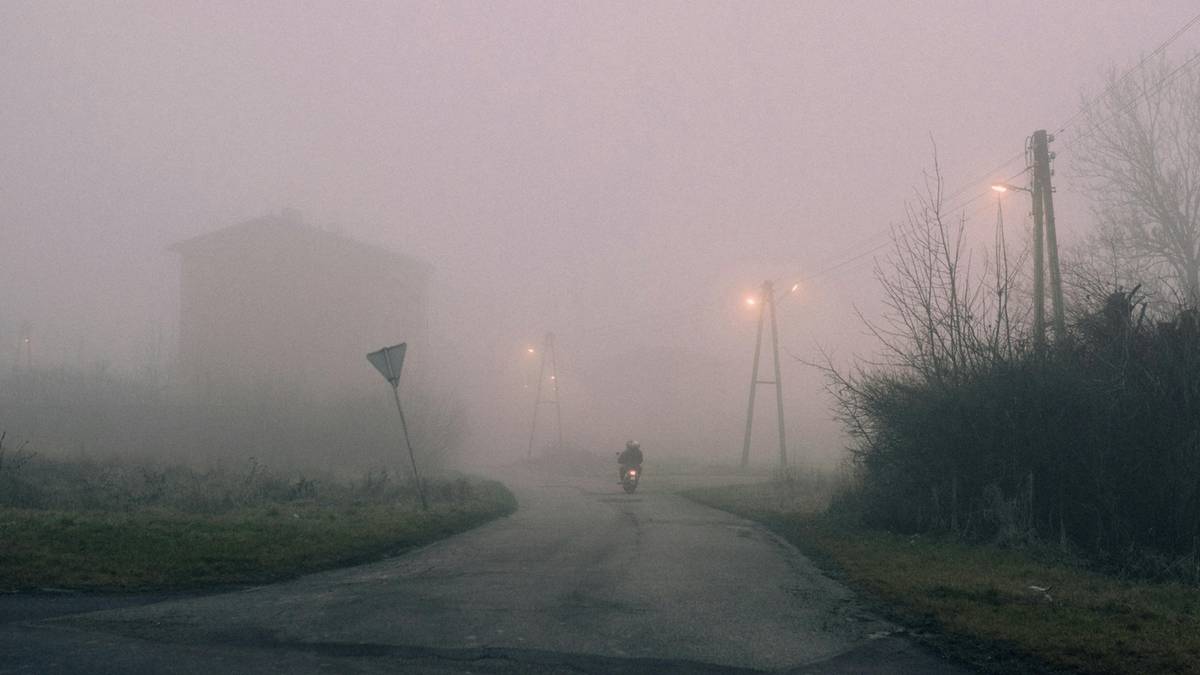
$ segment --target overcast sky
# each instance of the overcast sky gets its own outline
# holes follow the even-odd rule
[[[563,413],[595,443],[696,425],[696,413],[718,437],[741,425],[755,325],[740,298],[763,279],[816,275],[879,244],[931,161],[931,138],[936,140],[948,190],[968,198],[986,188],[985,172],[999,179],[1016,172],[1025,137],[1036,128],[1057,129],[1099,85],[1103,68],[1131,66],[1197,13],[1196,0],[957,1],[900,3],[859,0],[706,3],[26,2],[7,0],[0,4],[0,335],[8,361],[18,324],[32,322],[47,361],[109,361],[132,369],[149,356],[160,332],[174,339],[178,274],[170,243],[291,206],[315,224],[425,259],[438,269],[434,326],[463,380],[481,400],[504,399],[493,414],[504,418],[524,409],[522,348],[550,329],[559,335],[570,414]],[[868,348],[850,306],[872,307],[878,292],[867,255],[808,281],[803,294],[780,307],[781,340],[791,352],[808,357],[822,344],[839,353]],[[797,439],[827,415],[816,377],[790,361],[784,371]],[[1088,214],[1073,198],[1064,172],[1059,229],[1067,239],[1087,228]],[[982,241],[990,237],[995,199],[970,203]],[[1167,54],[1178,61],[1200,47],[1200,27],[1179,38]]]

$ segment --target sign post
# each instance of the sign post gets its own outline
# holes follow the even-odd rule
[[[415,457],[408,433],[406,421],[398,394],[398,389],[406,348],[405,342],[367,354],[367,359],[385,378],[392,387],[394,398],[401,423],[404,438],[410,459],[414,479],[423,510],[428,510],[428,505],[415,461]]]

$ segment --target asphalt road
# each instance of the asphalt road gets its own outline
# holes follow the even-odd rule
[[[66,600],[57,613],[34,601],[0,597],[0,673],[235,673],[520,672],[672,673],[761,671],[918,673],[961,672],[907,641],[892,625],[871,614],[847,589],[825,576],[791,546],[752,523],[671,494],[649,474],[638,493],[627,496],[613,480],[552,477],[519,472],[505,477],[521,503],[517,514],[394,559],[305,577],[291,582],[201,597],[146,597],[148,604],[120,607],[138,599],[113,599],[116,609],[52,616],[73,606]],[[90,610],[104,602],[82,598],[76,608]]]

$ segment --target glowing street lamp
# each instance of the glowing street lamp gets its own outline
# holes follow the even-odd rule
[[[1005,193],[1009,191],[1018,191],[1031,192],[1030,189],[1005,183],[1000,183],[998,184],[994,184],[990,186],[993,191],[1000,193]]]
[[[744,300],[745,306],[752,308],[757,307],[764,299],[758,295],[747,295]],[[789,295],[794,294],[801,289],[801,282],[794,282],[783,295]]]

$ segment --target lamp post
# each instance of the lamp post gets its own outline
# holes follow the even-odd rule
[[[748,467],[754,412],[756,388],[760,384],[775,384],[780,462],[780,468],[787,468],[787,458],[781,376],[776,315],[776,305],[779,299],[775,290],[773,282],[768,280],[763,282],[759,293],[747,296],[745,302],[747,306],[758,309],[756,344],[754,354],[742,456],[740,467]],[[759,366],[763,336],[764,322],[769,318],[770,324],[770,335],[772,343],[774,374],[774,380],[759,380]],[[786,297],[800,289],[800,283],[796,282],[782,295]]]
[[[1036,177],[1033,189],[1000,182],[990,186],[993,191],[1003,194],[1012,191],[1028,192],[1032,198],[1034,225],[1033,239],[1034,279],[1034,338],[1039,349],[1045,346],[1045,254],[1044,249],[1047,245],[1051,249],[1050,262],[1051,281],[1053,286],[1052,300],[1055,320],[1055,333],[1057,338],[1062,338],[1065,333],[1065,322],[1063,318],[1062,296],[1059,275],[1056,244],[1052,232],[1044,228],[1045,204],[1046,191],[1040,187]]]
[[[1000,193],[1004,193],[1010,191],[1021,191],[1029,193],[1032,193],[1030,189],[1005,183],[998,183],[990,186],[993,191]]]

